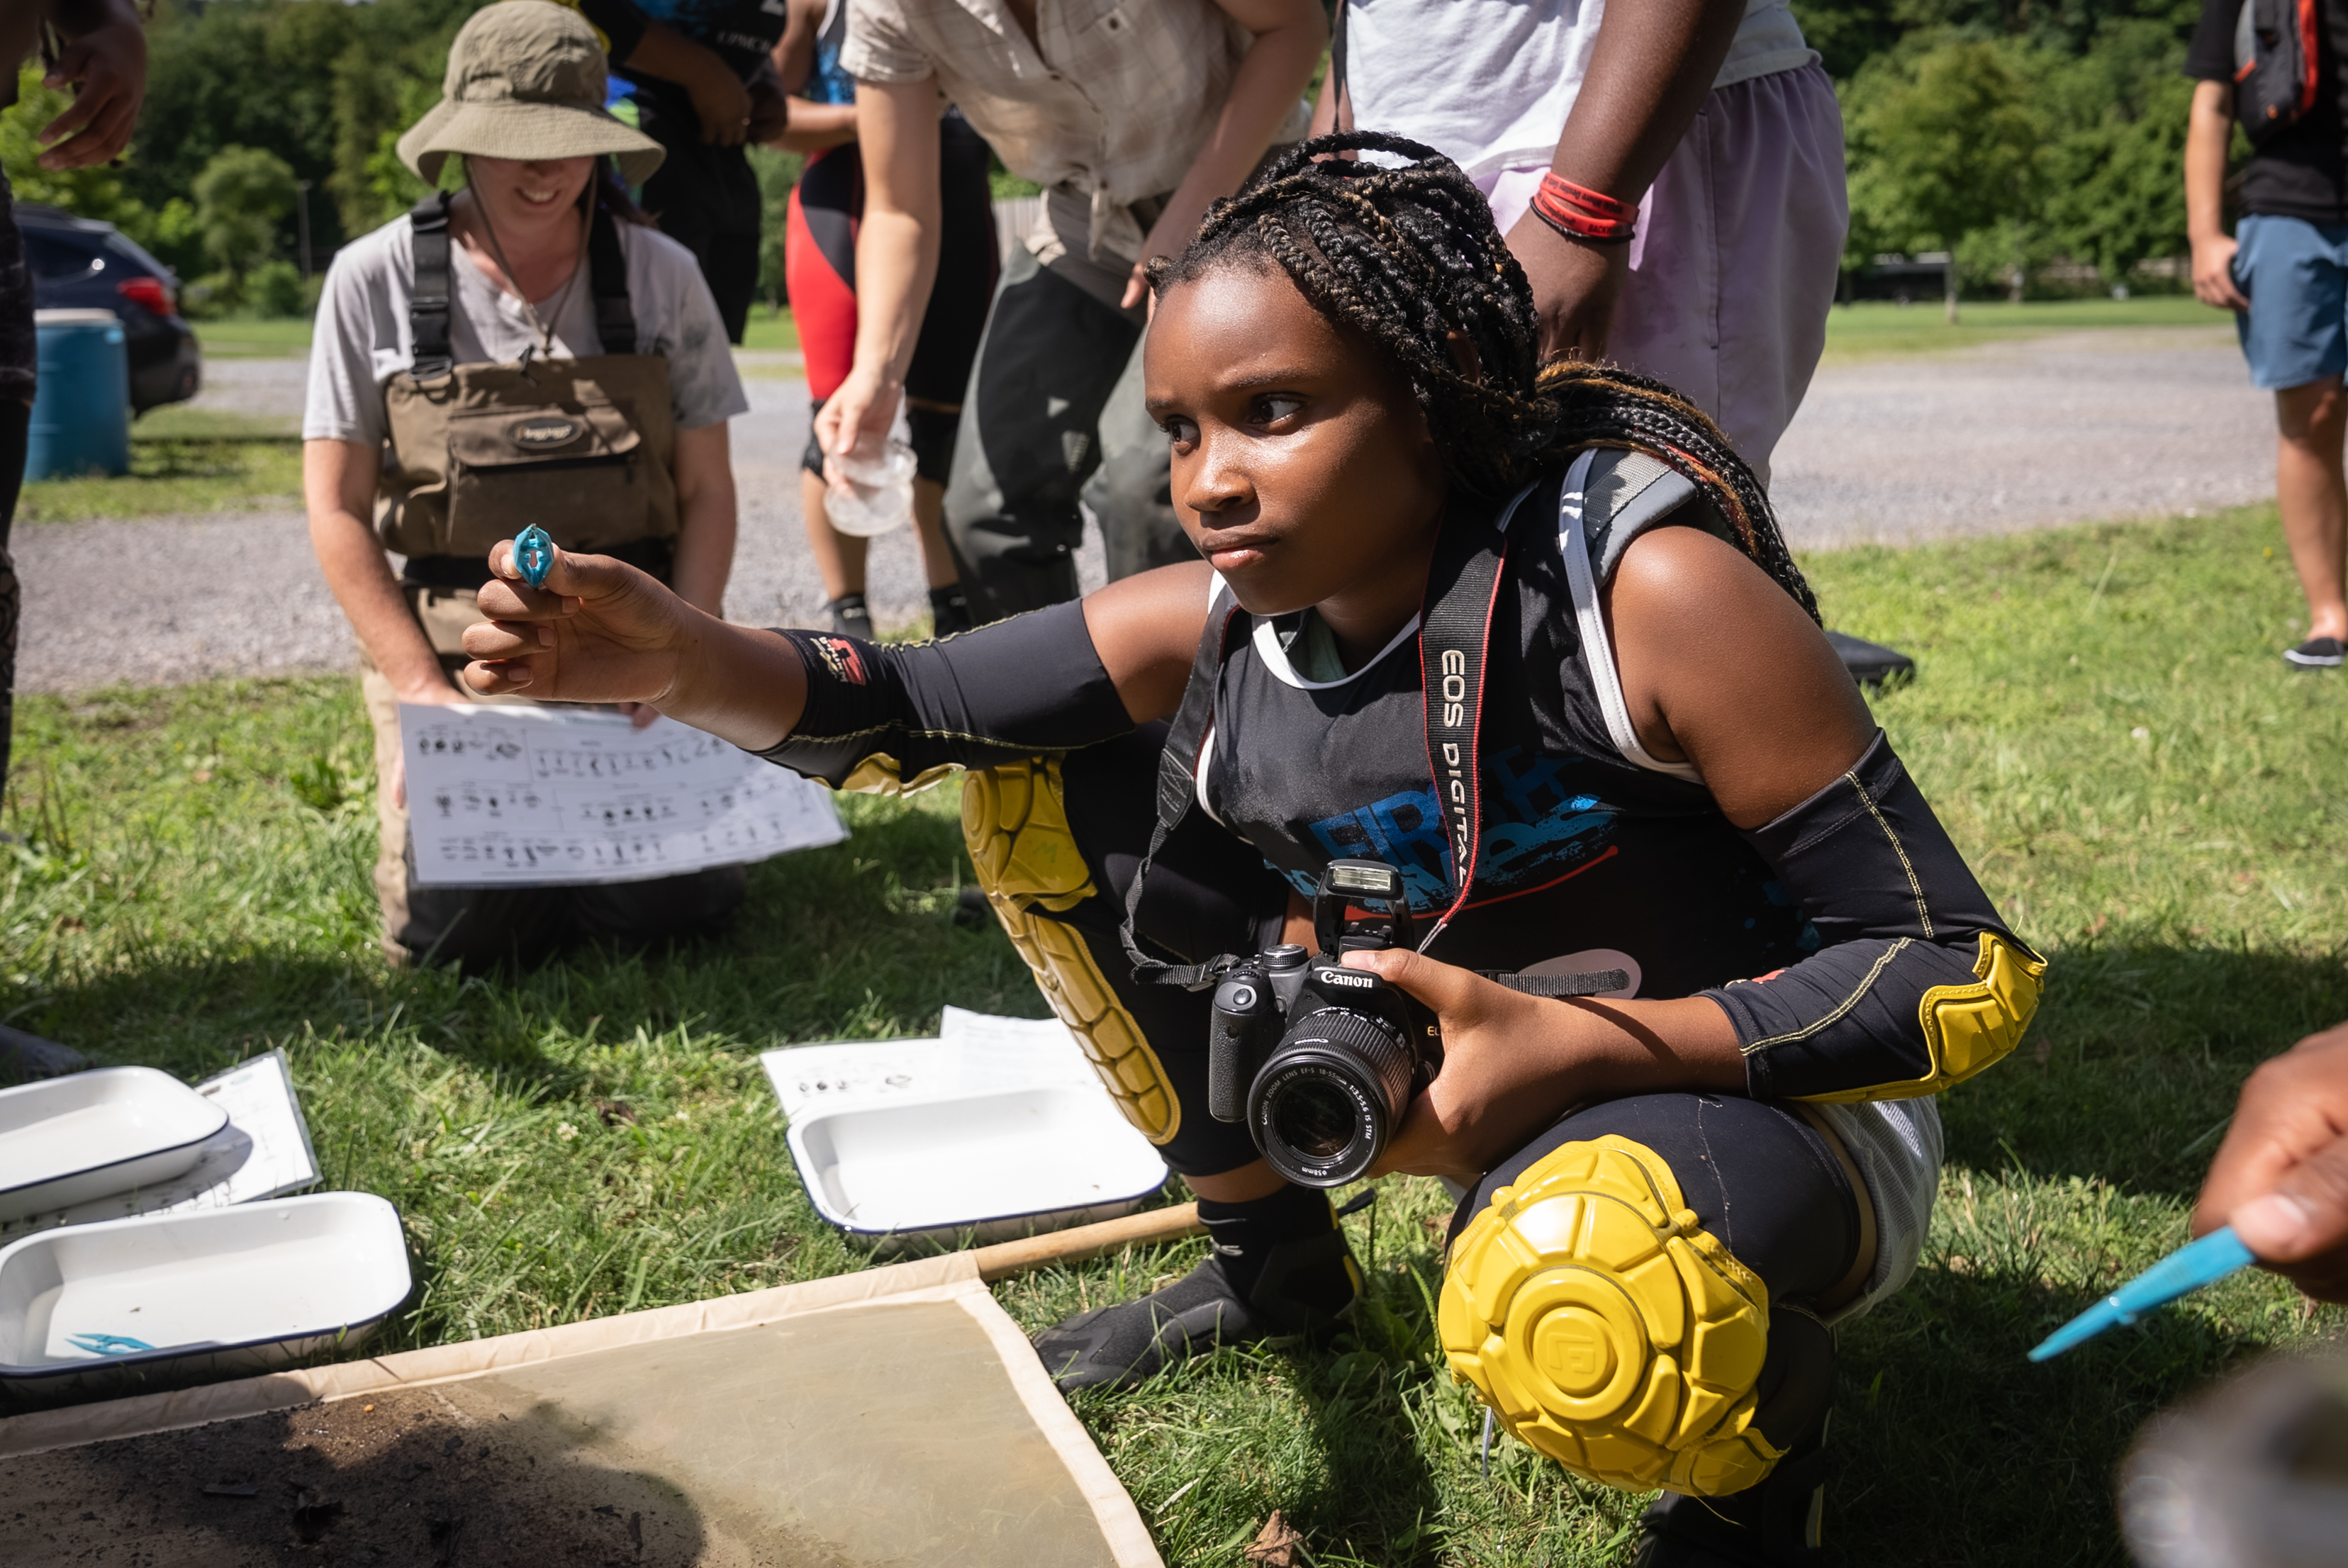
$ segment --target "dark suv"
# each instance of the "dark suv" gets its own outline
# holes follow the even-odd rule
[[[77,218],[55,207],[24,202],[15,208],[33,279],[36,309],[109,309],[121,320],[125,333],[132,408],[137,413],[194,397],[201,386],[201,356],[194,332],[177,313],[177,278],[170,269],[108,222]]]

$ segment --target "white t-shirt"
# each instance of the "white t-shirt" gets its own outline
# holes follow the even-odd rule
[[[332,438],[380,447],[388,433],[385,384],[410,368],[414,356],[408,313],[413,282],[412,226],[405,215],[339,251],[327,275],[316,314],[303,435],[305,439]],[[615,349],[659,354],[668,359],[673,411],[678,429],[700,428],[748,410],[725,326],[692,252],[655,230],[623,222],[618,228],[639,341]],[[449,342],[456,363],[511,363],[540,340],[523,304],[494,286],[452,238],[449,249],[454,297]],[[586,258],[582,252],[579,273],[553,325],[555,357],[582,357],[605,352],[596,329]]]
[[[1347,0],[1344,16],[1345,80],[1356,129],[1396,134],[1430,145],[1459,163],[1471,177],[1550,159],[1584,78],[1606,0]],[[1808,65],[1819,57],[1805,43],[1787,0],[1746,0],[1746,12],[1715,88]]]

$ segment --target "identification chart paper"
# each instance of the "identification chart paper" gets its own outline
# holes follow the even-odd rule
[[[848,835],[821,787],[665,716],[639,730],[619,713],[508,706],[440,707],[401,705],[401,728],[417,879],[423,885],[471,886],[612,882],[670,876],[841,841]]]

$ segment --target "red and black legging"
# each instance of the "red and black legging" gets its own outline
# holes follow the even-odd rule
[[[987,146],[958,111],[949,110],[941,122],[941,247],[938,271],[907,377],[908,417],[920,475],[944,485],[959,419],[959,409],[986,320],[999,267],[990,195]],[[854,253],[864,194],[860,150],[853,143],[813,155],[788,200],[785,273],[811,397],[817,409],[844,380],[852,366],[857,329]],[[821,472],[822,454],[812,435],[803,461],[809,471]]]

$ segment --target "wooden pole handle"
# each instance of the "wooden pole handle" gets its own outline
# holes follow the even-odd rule
[[[1199,1220],[1195,1202],[1126,1215],[1113,1220],[979,1248],[974,1253],[981,1279],[991,1283],[1040,1265],[1085,1261],[1124,1246],[1167,1242],[1205,1233],[1205,1227]]]

